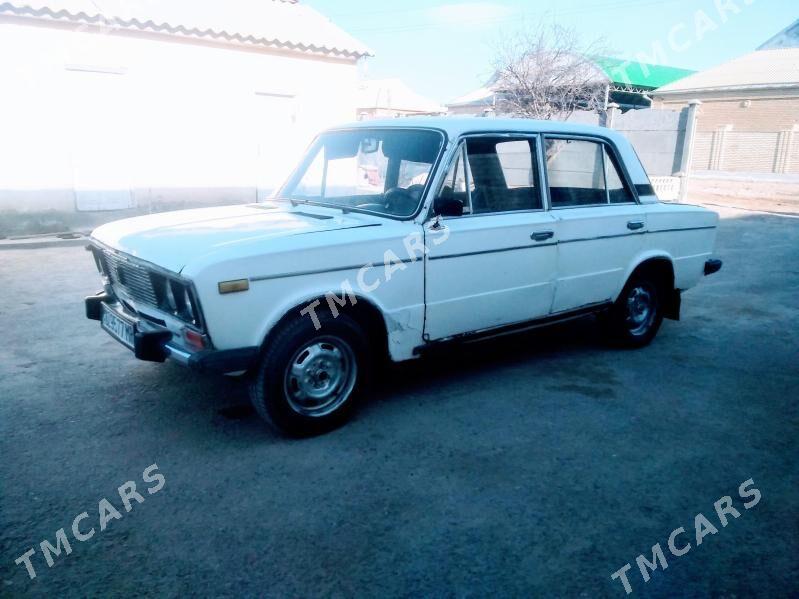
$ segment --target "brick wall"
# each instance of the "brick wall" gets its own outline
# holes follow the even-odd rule
[[[699,97],[702,101],[698,114],[697,129],[692,166],[696,170],[798,174],[799,170],[799,96],[787,97],[735,97],[731,96],[710,99]],[[663,109],[678,109],[686,104],[686,100],[661,100],[656,104]]]
[[[799,98],[786,98],[782,99],[761,99],[709,100],[703,103],[699,110],[698,125],[698,131],[714,131],[729,124],[733,124],[735,131],[748,131],[757,132],[778,131],[791,129],[794,124],[799,124]]]
[[[729,124],[734,125],[734,129],[740,131],[778,131],[791,129],[793,125],[799,124],[799,96],[780,98],[739,97],[704,99],[700,96],[702,103],[699,113],[698,124],[698,131],[714,131]],[[655,102],[655,107],[670,110],[678,110],[687,105],[687,100],[661,100]]]
[[[720,129],[716,131],[701,131],[697,133],[694,149],[692,168],[697,171],[705,170],[735,172],[774,173],[799,174],[799,131],[792,133],[737,131],[733,129]]]
[[[799,133],[795,133],[792,140],[786,172],[791,173],[799,173]]]

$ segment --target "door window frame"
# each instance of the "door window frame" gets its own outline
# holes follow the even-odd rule
[[[434,197],[434,204],[435,198],[439,197],[448,181],[450,181],[449,177],[450,171],[454,168],[452,183],[454,188],[454,183],[458,176],[457,170],[462,162],[464,171],[463,174],[468,206],[470,212],[461,216],[471,216],[471,179],[468,161],[466,145],[465,141],[459,140],[457,147],[444,171],[444,178],[438,186],[438,190]],[[432,215],[433,204],[430,208]],[[458,217],[445,217],[448,218],[460,218]]]
[[[597,136],[578,134],[546,133],[540,133],[540,143],[544,151],[547,139],[584,141],[597,143],[604,147],[603,160],[606,203],[565,206],[553,206],[551,196],[548,171],[544,152],[540,152],[543,165],[543,170],[541,174],[545,182],[547,201],[550,210],[565,210],[570,209],[615,206],[626,206],[637,205],[641,203],[636,189],[632,182],[624,162],[621,158],[615,145],[609,140]],[[607,180],[606,156],[610,156],[611,164],[615,166],[622,184],[633,200],[628,202],[619,202],[611,203]]]
[[[456,150],[452,154],[447,162],[444,170],[445,176],[437,187],[430,206],[428,220],[436,218],[434,211],[435,199],[439,197],[447,180],[447,176],[459,157],[464,160],[465,174],[468,201],[471,207],[471,177],[469,176],[467,139],[476,138],[491,138],[504,139],[508,141],[525,141],[532,142],[530,151],[536,153],[536,161],[531,155],[531,165],[534,170],[534,183],[538,192],[541,207],[521,210],[508,210],[504,211],[464,214],[460,216],[445,216],[440,219],[449,220],[478,217],[489,217],[497,215],[536,213],[549,211],[551,207],[548,186],[544,189],[546,178],[542,169],[545,165],[542,155],[543,148],[542,135],[538,133],[512,132],[498,132],[468,133],[460,135],[456,141]]]

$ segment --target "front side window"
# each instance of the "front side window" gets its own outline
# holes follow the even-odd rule
[[[427,130],[360,129],[325,133],[317,138],[297,171],[278,194],[278,198],[350,209],[371,211],[398,217],[412,216],[417,210],[428,179],[443,144],[443,134]]]
[[[542,207],[540,194],[536,186],[536,174],[535,141],[526,139],[512,140],[505,138],[475,137],[467,139],[466,145],[468,162],[474,183],[474,190],[471,196],[472,210],[474,214],[538,209]]]
[[[500,137],[470,137],[462,144],[446,178],[440,194],[445,197],[453,196],[464,205],[464,214],[483,214],[525,210],[542,209],[541,197],[537,183],[536,141],[528,139],[511,139]]]
[[[449,168],[449,170],[443,182],[439,197],[449,200],[457,200],[463,207],[463,214],[471,214],[471,207],[470,196],[474,192],[474,188],[471,182],[471,175],[468,171],[468,164],[466,160],[466,153],[465,144],[461,143]]]
[[[604,144],[594,141],[571,139],[546,139],[546,164],[552,204],[552,208],[600,205],[612,203],[625,203],[634,202],[634,198],[621,177],[615,161]]]

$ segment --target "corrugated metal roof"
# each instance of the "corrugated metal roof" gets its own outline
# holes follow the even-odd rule
[[[435,113],[444,112],[445,108],[436,102],[420,95],[406,85],[402,80],[395,78],[372,80],[361,82],[358,87],[358,109],[381,109],[412,112]]]
[[[654,94],[655,96],[705,91],[748,89],[765,89],[792,86],[799,86],[799,48],[780,48],[776,49],[761,50],[750,53],[718,66],[695,74],[660,88]]]
[[[456,98],[446,104],[449,107],[474,106],[490,107],[494,105],[495,98],[497,94],[496,90],[490,87],[483,87]]]
[[[592,58],[614,85],[635,87],[653,89],[669,84],[693,74],[696,71],[635,61],[628,61],[618,58],[597,56]]]
[[[597,70],[596,80],[610,83],[619,88],[647,89],[654,89],[693,74],[695,71],[678,68],[626,60],[611,57],[597,56],[590,56]],[[498,77],[496,73],[485,86],[457,98],[446,104],[450,107],[477,106],[492,106],[498,89],[497,84]]]
[[[235,0],[213,1],[180,0],[28,0],[22,1],[0,2],[0,15],[5,14],[54,21],[61,21],[208,39],[225,42],[279,48],[353,58],[372,55],[371,50],[313,9],[294,0]]]

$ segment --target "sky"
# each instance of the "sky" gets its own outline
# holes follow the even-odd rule
[[[755,50],[761,44],[799,18],[799,3],[795,0],[496,0],[459,2],[347,0],[300,0],[316,9],[372,49],[375,55],[361,68],[367,78],[399,77],[417,92],[439,102],[446,102],[482,86],[491,75],[492,51],[501,39],[526,24],[530,26],[545,20],[574,29],[585,45],[600,39],[611,55],[689,69],[702,70]]]

